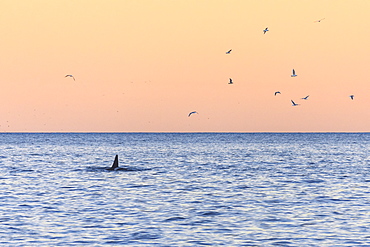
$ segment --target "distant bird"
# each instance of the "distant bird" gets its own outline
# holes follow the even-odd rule
[[[307,97],[300,98],[304,100],[308,100],[309,95],[305,96]]]
[[[277,94],[281,94],[281,92],[280,91],[276,91],[274,94],[276,97]]]
[[[268,28],[269,27],[267,27],[263,30],[264,34],[268,31],[269,31]]]
[[[200,114],[198,112],[194,111],[192,113],[191,111],[188,115],[189,118],[192,114]]]
[[[352,99],[350,100],[354,100],[354,95],[353,95],[348,96]]]
[[[296,104],[293,100],[291,100],[292,104],[292,106],[298,106],[300,104]]]
[[[320,22],[326,18],[322,18],[322,19],[315,21],[316,22]]]
[[[229,83],[227,84],[233,84],[233,82],[232,78],[229,78]]]
[[[64,77],[72,77],[73,79],[74,81],[75,79],[73,75],[67,75]]]
[[[293,68],[291,77],[296,77],[297,76],[294,69]]]
[[[231,49],[227,51],[226,54],[230,54],[232,50],[233,49]]]

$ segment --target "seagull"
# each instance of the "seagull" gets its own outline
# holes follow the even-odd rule
[[[191,115],[197,113],[195,114],[200,114],[198,112],[194,111],[192,113],[191,111],[188,115],[189,118]]]
[[[296,77],[298,75],[295,74],[295,70],[293,68],[291,77]]]
[[[229,79],[229,83],[227,84],[233,84],[233,81],[230,77]]]
[[[307,97],[300,98],[304,100],[308,100],[309,95],[305,96]]]
[[[230,54],[232,50],[231,48],[230,50],[226,52],[226,54]]]
[[[315,21],[316,22],[320,22],[326,18],[322,18],[322,19]]]
[[[74,81],[75,79],[73,75],[67,75],[64,77],[72,77],[73,79]]]
[[[274,94],[276,97],[277,94],[281,94],[281,92],[280,91],[276,91]]]
[[[352,95],[348,96],[351,98],[352,101],[354,99],[354,95]]]
[[[264,34],[268,31],[269,31],[268,28],[269,27],[267,27],[263,30]]]
[[[300,104],[296,104],[293,100],[291,100],[292,104],[292,106],[298,106]]]

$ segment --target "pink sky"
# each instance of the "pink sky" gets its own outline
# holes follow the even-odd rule
[[[242,132],[349,131],[370,131],[370,76],[368,72],[370,65],[370,34],[368,27],[370,16],[370,0],[260,0],[115,0],[62,0],[58,1],[40,0],[0,1],[0,29],[1,33],[0,60],[1,87],[0,94],[0,132],[73,131],[133,132],[210,131]],[[298,75],[295,79],[290,77],[293,67]],[[68,73],[74,75],[77,81],[64,77]],[[292,108],[290,100],[300,104]],[[229,78],[233,78],[234,84],[228,86]],[[282,95],[274,96],[274,91],[280,91]],[[309,101],[300,99],[309,94]],[[354,100],[349,99],[350,94],[355,94]],[[189,117],[191,111],[200,112]],[[266,26],[270,31],[263,35]],[[225,54],[231,48],[231,54]]]

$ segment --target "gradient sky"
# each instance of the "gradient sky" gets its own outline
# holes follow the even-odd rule
[[[172,132],[216,131],[225,132],[370,131],[370,33],[368,25],[370,20],[370,0],[115,0],[0,0],[0,29],[1,35],[0,58],[1,89],[0,94],[0,132]],[[290,77],[293,67],[298,75],[295,79]],[[77,81],[64,77],[68,73],[74,75]],[[290,100],[300,104],[292,108]],[[233,79],[234,85],[228,85],[229,78]],[[274,96],[274,91],[280,91],[282,95]],[[309,94],[309,101],[300,99]],[[188,117],[190,111],[200,112]],[[356,95],[354,101],[349,98],[350,94]],[[266,26],[270,31],[263,35]],[[225,55],[230,48],[233,53]]]

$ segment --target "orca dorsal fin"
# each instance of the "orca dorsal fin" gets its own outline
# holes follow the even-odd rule
[[[118,155],[116,155],[112,166],[113,167],[109,168],[109,170],[113,170],[117,168],[118,168]]]

